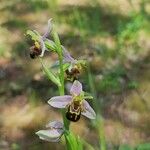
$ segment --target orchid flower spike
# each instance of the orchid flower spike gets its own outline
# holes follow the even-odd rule
[[[54,122],[49,122],[46,126],[47,129],[45,130],[41,130],[35,133],[39,136],[40,139],[50,142],[59,142],[62,135],[63,135],[64,131],[64,127],[62,123],[58,121],[52,121]]]
[[[38,38],[33,38],[35,42],[34,44],[30,49],[30,57],[33,59],[37,57],[37,56],[42,57],[44,56],[45,50],[47,50],[44,42],[46,40],[51,41],[48,39],[47,38],[49,35],[52,28],[51,20],[53,19],[49,19],[48,22],[48,26],[46,31],[43,35],[42,37],[38,32],[34,30],[33,34],[34,33]]]
[[[75,122],[79,120],[81,116],[81,114],[85,116],[90,119],[95,119],[96,117],[96,115],[94,111],[87,101],[85,100],[86,96],[84,95],[84,91],[82,89],[82,85],[79,81],[75,80],[70,90],[70,95],[58,96],[52,97],[47,103],[53,107],[58,108],[66,108],[66,116],[68,120],[73,121]]]

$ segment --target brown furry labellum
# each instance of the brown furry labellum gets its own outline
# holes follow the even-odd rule
[[[79,76],[80,72],[78,68],[79,67],[74,66],[76,67],[71,68],[71,70],[67,69],[65,72],[67,77],[67,79],[72,81],[77,80],[78,76]]]
[[[42,51],[40,46],[38,42],[36,42],[35,41],[34,46],[33,45],[30,49],[30,58],[34,59],[40,55]]]
[[[76,102],[72,102],[68,107],[66,114],[66,118],[71,121],[76,122],[80,119],[81,115],[81,114],[82,109],[80,103],[75,101]]]

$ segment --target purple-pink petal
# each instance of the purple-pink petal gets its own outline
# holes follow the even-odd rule
[[[51,121],[53,122],[49,122],[46,126],[46,128],[50,128],[59,129],[63,129],[64,127],[63,123],[59,121]]]
[[[59,129],[59,131],[56,129],[49,129],[47,130],[41,130],[35,133],[39,136],[40,139],[50,142],[58,142],[60,139],[64,131],[65,130],[61,130],[61,133]]]
[[[52,26],[51,22],[52,18],[48,20],[48,26],[46,31],[42,37],[44,39],[49,36],[50,32],[52,28]]]
[[[72,95],[76,95],[76,96],[80,95],[80,94],[82,91],[82,85],[79,81],[75,80],[73,83],[72,87],[71,88],[70,92]]]
[[[75,62],[75,59],[72,57],[71,57],[70,53],[66,50],[64,46],[62,46],[62,51],[65,63],[66,62],[70,62],[71,63]]]
[[[65,108],[66,106],[67,105],[71,102],[72,98],[72,96],[70,95],[66,95],[62,96],[58,96],[52,97],[49,101],[48,99],[48,104],[56,108]]]
[[[83,99],[82,106],[84,110],[82,113],[82,115],[83,115],[90,119],[95,119],[96,118],[96,114],[94,110],[93,109],[85,99],[84,101]]]

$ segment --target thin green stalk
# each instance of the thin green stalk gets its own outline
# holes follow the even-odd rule
[[[99,135],[99,137],[100,143],[99,141],[100,145],[100,150],[106,150],[105,136],[104,129],[104,121],[100,113],[99,116],[97,116],[96,124]]]
[[[61,86],[58,86],[60,95],[64,95],[64,77],[63,62],[63,57],[61,44],[57,33],[55,32],[53,33],[54,41],[55,41],[58,54],[59,64],[59,68],[60,74],[59,72],[59,77],[61,84]],[[70,144],[67,138],[67,133],[69,133],[69,127],[70,123],[68,119],[67,121],[65,114],[65,110],[62,110],[63,121],[64,125],[66,131],[65,134],[64,133],[67,149],[67,150],[71,150],[70,149],[71,142]]]
[[[97,114],[96,121],[96,127],[98,131],[99,135],[99,140],[100,150],[106,150],[105,136],[104,129],[104,123],[103,119],[101,115],[101,107],[100,109],[101,105],[100,107],[97,100],[97,95],[96,90],[94,85],[93,76],[91,72],[90,64],[89,63],[87,69],[88,73],[88,77],[91,93],[92,93],[95,100],[94,102],[93,100],[93,105]]]
[[[60,72],[59,79],[60,77],[61,86],[59,87],[60,93],[60,95],[64,95],[64,75],[63,66],[63,62],[62,51],[60,55],[59,53],[59,62]]]
[[[59,79],[60,77],[61,86],[57,87],[59,88],[59,91],[60,95],[64,95],[64,78],[63,63],[63,59],[61,54],[59,54],[59,62],[60,72]],[[69,131],[69,121],[66,119],[65,114],[65,110],[60,111],[62,112],[63,120],[65,128],[65,130]],[[66,134],[63,135],[65,135],[65,139],[67,148],[67,150],[70,150],[70,145],[68,140],[67,139]]]
[[[59,87],[59,91],[60,95],[64,95],[64,76],[63,63],[62,50],[61,50],[59,54],[59,62],[60,72],[59,79],[60,77],[61,86]],[[62,110],[63,119],[65,128],[67,129],[65,130],[69,130],[69,121],[66,119],[64,110]]]
[[[59,91],[60,95],[64,95],[64,76],[63,61],[63,56],[62,49],[58,34],[54,31],[53,34],[53,36],[56,46],[57,51],[56,49],[57,53],[58,51],[59,66],[59,70],[60,74],[59,72],[59,77],[61,84],[61,86],[59,86]],[[65,129],[69,131],[69,121],[66,119],[64,110],[62,110],[63,119],[64,123]]]

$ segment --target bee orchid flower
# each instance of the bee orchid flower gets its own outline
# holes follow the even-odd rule
[[[73,58],[70,54],[65,48],[65,47],[62,46],[63,58],[64,63],[68,64],[66,68],[64,69],[67,77],[67,79],[72,81],[76,80],[81,72],[83,66],[85,66],[85,61],[83,60],[78,60]]]
[[[34,41],[34,45],[30,48],[30,57],[34,59],[35,58],[38,56],[41,57],[43,57],[45,52],[47,49],[44,42],[47,41],[51,43],[53,42],[47,38],[49,35],[51,31],[52,27],[51,20],[53,19],[49,19],[48,22],[48,26],[46,32],[41,36],[38,32],[34,30],[32,31],[28,30],[27,33],[27,35],[30,35]]]
[[[96,115],[94,111],[87,101],[85,100],[86,96],[84,95],[84,91],[82,89],[82,85],[79,81],[75,80],[70,90],[70,95],[59,96],[55,96],[51,98],[47,103],[53,107],[58,108],[66,108],[66,116],[68,120],[75,122],[79,120],[81,115],[81,114],[85,116],[90,119],[95,119],[96,117]]]
[[[46,126],[47,129],[45,130],[41,130],[35,133],[39,136],[40,139],[50,142],[59,142],[61,137],[62,136],[64,132],[64,128],[63,123],[62,123],[58,121],[52,121],[54,122],[49,122]]]

